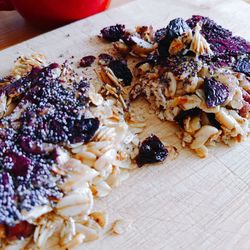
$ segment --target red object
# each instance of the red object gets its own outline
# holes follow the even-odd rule
[[[109,6],[110,0],[0,0],[0,10],[10,10],[15,9],[25,18],[40,25],[56,25],[70,22],[81,19],[88,16],[98,13],[104,10]]]
[[[18,224],[14,226],[10,227],[7,226],[7,238],[11,240],[16,238],[19,239],[23,237],[25,238],[28,237],[34,232],[35,226],[25,221],[23,221]]]

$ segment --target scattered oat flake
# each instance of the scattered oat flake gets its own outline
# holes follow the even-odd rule
[[[131,226],[131,222],[126,220],[120,219],[119,219],[115,221],[112,227],[112,231],[114,234],[118,234],[119,235],[123,234],[128,231]]]

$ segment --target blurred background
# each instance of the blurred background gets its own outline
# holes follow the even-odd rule
[[[71,15],[79,16],[79,14],[86,11],[85,6],[86,4],[90,10],[96,7],[96,3],[102,4],[104,5],[106,2],[105,8],[110,0],[0,0],[0,10],[3,8],[11,8],[11,3],[15,3],[15,6],[23,15],[31,17],[32,22],[28,22],[16,11],[0,11],[0,50],[4,49],[8,47],[53,29],[47,25],[43,27],[34,26],[34,18],[37,18],[37,20],[45,15],[48,18],[65,18],[65,13]],[[108,8],[113,8],[122,5],[135,0],[112,0]],[[59,7],[55,8],[55,2],[65,3],[63,4],[59,4]],[[85,5],[81,4],[82,9],[74,7],[78,5],[83,2]],[[212,1],[217,3],[221,0],[204,0],[205,1]],[[250,0],[234,0],[237,1],[245,1],[250,3]],[[45,11],[40,11],[41,4],[43,4],[43,10]],[[203,1],[203,0],[193,0],[196,1]],[[54,15],[49,14],[54,12]],[[185,1],[191,1],[189,0],[182,0]],[[99,8],[104,8],[103,6]],[[53,20],[51,23],[55,22]]]
[[[0,11],[0,50],[4,49],[8,47],[16,44],[43,33],[48,31],[52,29],[51,27],[38,27],[33,25],[29,22],[28,22],[16,11]],[[111,0],[111,2],[108,8],[114,8],[123,4],[125,4],[129,2],[134,0]],[[1,0],[0,1],[0,6],[1,4]]]

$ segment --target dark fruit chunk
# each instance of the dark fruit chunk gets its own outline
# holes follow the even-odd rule
[[[136,158],[136,162],[138,166],[138,167],[142,167],[145,164],[160,162],[164,161],[166,158],[168,154],[168,151],[158,137],[154,135],[151,135],[142,142],[139,149],[139,153]]]
[[[79,64],[81,68],[82,67],[88,67],[92,65],[96,58],[94,57],[96,56],[89,55],[91,56],[86,56],[81,59]]]
[[[118,79],[122,79],[123,82],[125,86],[129,86],[131,84],[132,78],[133,77],[131,72],[126,63],[122,61],[118,60],[114,60],[110,62],[108,66],[113,72]]]
[[[108,65],[113,59],[114,58],[110,55],[105,53],[103,53],[99,55],[98,58],[98,63],[101,65]]]
[[[19,139],[19,143],[24,152],[34,154],[42,154],[43,152],[42,148],[38,144],[38,143],[34,141],[30,138],[28,137],[24,137],[24,136]]]
[[[158,42],[164,37],[165,37],[167,32],[167,28],[163,28],[158,30],[155,32],[155,41]]]
[[[207,77],[204,82],[204,90],[206,102],[207,107],[215,107],[219,105],[224,103],[227,99],[229,95],[229,92],[228,87],[212,78],[208,79]]]
[[[114,42],[117,41],[122,38],[125,33],[125,25],[117,24],[116,25],[103,28],[101,31],[102,38],[110,42]]]
[[[192,108],[194,109],[186,110],[181,110],[179,114],[175,117],[175,120],[181,128],[184,128],[184,120],[189,117],[194,118],[192,117],[200,116],[201,112],[202,111],[198,108]]]
[[[160,39],[158,47],[158,51],[160,55],[160,56],[165,57],[169,55],[169,51],[168,51],[171,44],[174,39],[179,37],[183,35],[183,33],[184,33],[191,29],[190,28],[186,22],[181,18],[176,18],[170,22],[166,29],[166,33],[163,29],[162,32],[165,32],[165,35]],[[158,36],[160,35],[159,33]]]
[[[70,141],[70,143],[77,143],[81,142],[86,143],[92,138],[97,130],[98,130],[100,122],[99,121],[97,118],[90,118],[86,119],[83,119],[78,122],[76,122],[70,132],[71,136],[69,139]]]
[[[186,22],[181,18],[177,18],[173,20],[172,20],[167,27],[167,31],[166,36],[170,39],[178,38],[179,37],[185,32],[189,30],[190,28]]]
[[[25,221],[23,221],[13,226],[8,226],[6,231],[7,235],[7,237],[9,240],[20,239],[23,237],[25,238],[28,237],[34,232],[35,226]]]
[[[248,76],[250,77],[250,59],[245,58],[241,60],[238,60],[234,68],[235,71],[243,73]]]
[[[13,165],[11,171],[14,175],[15,176],[25,176],[27,174],[29,166],[31,165],[31,160],[28,158],[22,155],[19,155],[13,152],[6,155],[10,158],[10,160]]]

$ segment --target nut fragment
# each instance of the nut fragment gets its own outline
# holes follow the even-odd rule
[[[131,225],[131,222],[123,220],[124,219],[118,219],[120,220],[116,220],[113,225],[112,227],[112,231],[114,234],[118,234],[119,235],[123,234],[128,230]]]
[[[94,212],[89,215],[91,219],[92,218],[94,220],[103,228],[106,226],[107,222],[107,217],[106,213],[98,212]]]
[[[217,133],[218,133],[218,129],[212,126],[208,125],[204,125],[196,132],[194,136],[195,138],[191,145],[189,146],[193,149],[201,148],[208,140],[211,136]]]

